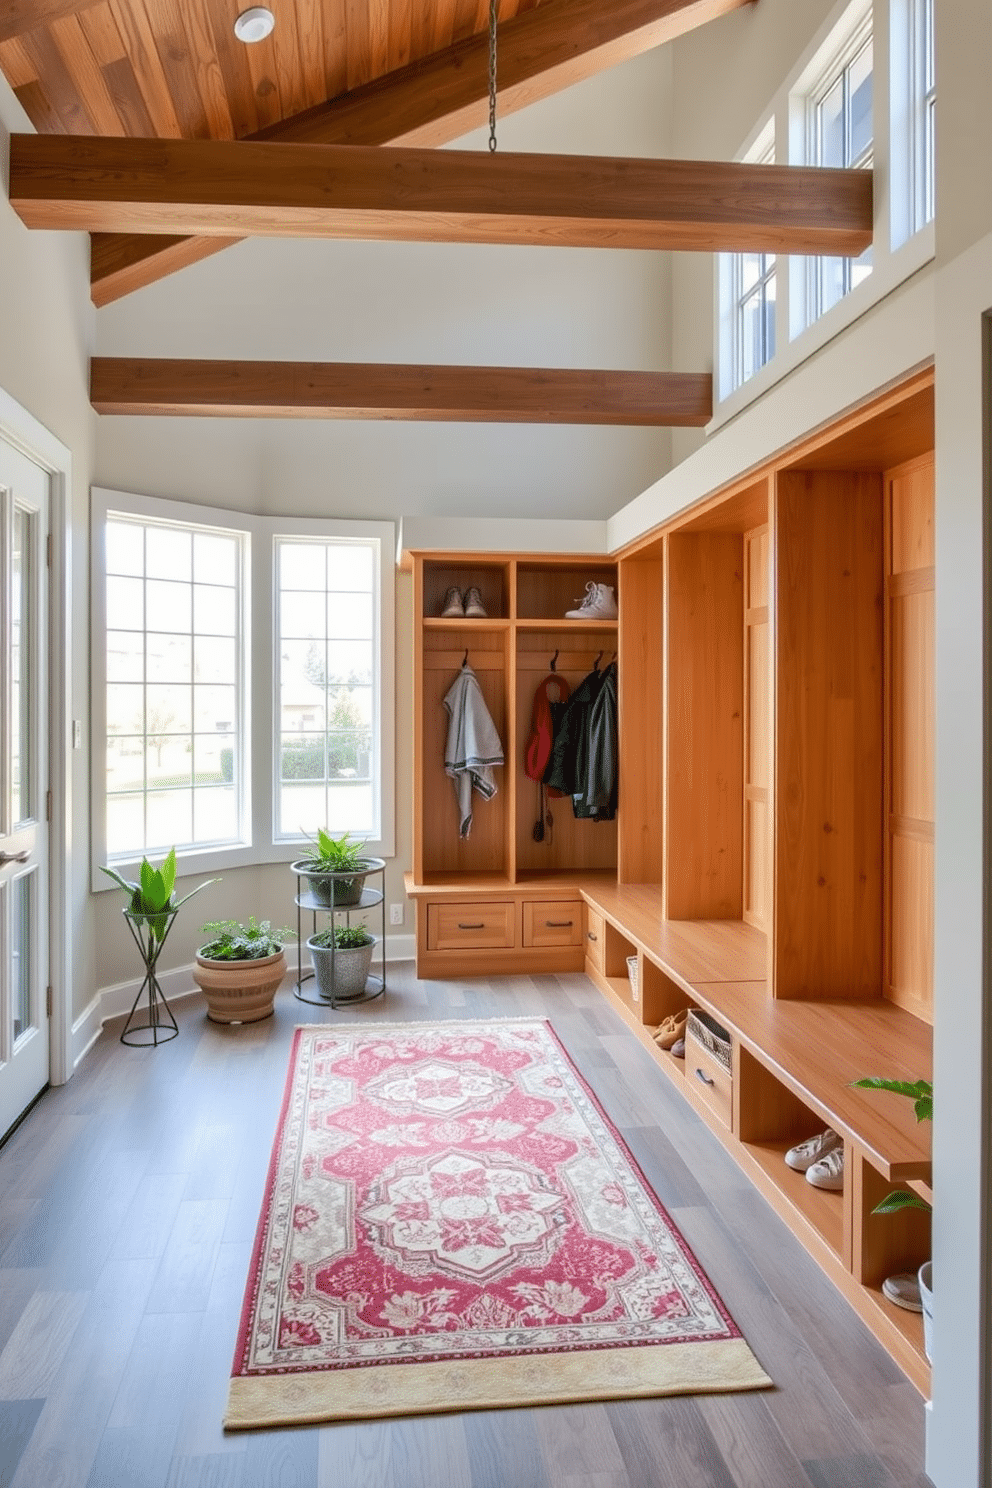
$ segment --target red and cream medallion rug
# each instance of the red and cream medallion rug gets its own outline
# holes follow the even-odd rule
[[[225,1427],[239,1428],[477,1408],[758,1388],[770,1384],[711,1285],[546,1021],[330,1026],[298,1028],[242,1312]]]

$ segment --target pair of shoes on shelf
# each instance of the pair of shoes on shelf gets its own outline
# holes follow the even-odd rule
[[[676,1041],[671,1047],[670,1052],[673,1057],[680,1059],[684,1059],[685,1055],[685,1039],[684,1036],[676,1040]]]
[[[821,1133],[789,1149],[785,1155],[785,1163],[792,1169],[805,1173],[806,1179],[812,1186],[829,1191],[840,1191],[843,1187],[844,1163],[843,1139],[830,1127]]]
[[[453,585],[446,591],[441,612],[441,618],[488,618],[486,610],[483,605],[479,587],[471,586],[463,592]]]
[[[605,619],[614,620],[618,618],[618,611],[613,586],[591,581],[586,586],[586,593],[581,602],[576,601],[577,607],[566,612],[565,618],[587,620]]]
[[[655,1043],[661,1049],[670,1050],[677,1041],[683,1038],[686,1030],[688,1014],[687,1010],[677,1014],[667,1016],[652,1035]]]

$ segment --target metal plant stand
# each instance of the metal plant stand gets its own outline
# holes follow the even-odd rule
[[[327,1008],[350,1007],[381,997],[386,989],[385,963],[386,958],[385,862],[381,859],[371,859],[374,866],[365,873],[366,878],[379,877],[380,888],[363,887],[359,902],[347,905],[327,904],[316,899],[308,890],[301,892],[301,881],[307,876],[292,866],[298,883],[295,899],[297,915],[297,978],[293,991],[298,1000],[307,1004]],[[312,936],[317,933],[317,918],[319,914],[329,915],[333,926],[337,916],[344,916],[346,924],[350,926],[352,913],[360,913],[381,905],[381,934],[379,942],[379,966],[367,976],[365,990],[357,996],[329,1000],[320,996],[310,997],[303,991],[305,983],[314,980],[314,971],[304,973],[302,962],[303,944],[302,919],[305,912],[312,914]],[[351,880],[356,876],[352,870],[338,874],[321,875],[332,880],[330,899],[334,899],[334,879]],[[332,946],[332,979],[334,950]]]
[[[149,915],[133,913],[125,908],[123,914],[145,965],[145,976],[120,1037],[122,1043],[132,1046],[156,1046],[177,1036],[179,1030],[157,978],[157,962],[176,916],[176,910]],[[147,991],[147,1022],[135,1021],[141,999]],[[154,933],[153,925],[164,926],[160,938]]]

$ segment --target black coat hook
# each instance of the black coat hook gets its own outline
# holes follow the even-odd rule
[[[602,660],[604,653],[605,652],[601,650],[598,654],[594,662],[593,666],[593,670],[598,671],[600,663]]]
[[[468,666],[469,654],[469,648],[466,647],[462,663],[461,665],[463,669]]]
[[[556,673],[556,665],[560,652],[557,648],[550,662],[550,669],[552,673]]]

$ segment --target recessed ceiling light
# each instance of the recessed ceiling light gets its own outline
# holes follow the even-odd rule
[[[258,6],[250,8],[239,14],[234,24],[234,32],[238,39],[246,44],[256,43],[268,37],[274,28],[275,19],[271,11],[265,7]]]

